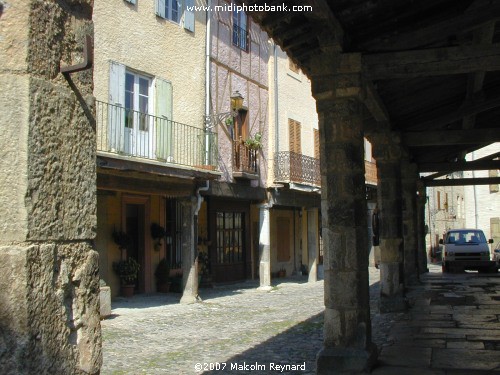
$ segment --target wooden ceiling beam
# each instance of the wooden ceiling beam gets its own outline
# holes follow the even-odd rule
[[[500,133],[497,128],[490,128],[488,129],[478,129],[456,130],[431,131],[413,132],[406,132],[402,134],[403,142],[409,147],[441,146],[450,145],[485,144],[490,144],[496,142],[500,142]]]
[[[435,172],[442,172],[447,174],[458,171],[486,170],[500,169],[500,160],[474,160],[476,161],[464,162],[464,161],[449,163],[444,162],[438,163],[439,162],[418,163],[418,170],[420,173]]]
[[[500,177],[488,177],[486,178],[461,178],[428,180],[424,178],[422,179],[425,186],[429,187],[446,186],[457,186],[480,185],[487,185],[500,184]]]
[[[456,17],[424,27],[412,30],[412,31],[395,35],[388,35],[379,37],[369,40],[357,44],[357,48],[363,50],[374,51],[407,50],[430,45],[446,37],[462,33],[481,26],[487,23],[500,20],[500,3],[497,2],[480,8],[472,9],[460,16]]]
[[[500,157],[500,152],[499,152],[474,160],[474,164],[475,162],[482,163],[483,161],[487,161],[495,159]],[[434,179],[443,176],[447,174],[452,171],[443,171],[426,176],[426,178],[430,179]],[[426,164],[425,162],[423,163],[418,163],[419,166]],[[428,162],[429,164],[433,164],[433,162]],[[421,172],[426,172],[422,170]],[[459,162],[454,162],[457,163],[461,163]],[[473,163],[472,162],[468,162],[471,163]]]
[[[462,74],[477,71],[493,71],[500,70],[500,43],[489,45],[476,45],[439,48],[398,52],[392,52],[363,55],[363,64],[366,73],[372,80],[406,78],[436,76],[443,75]]]
[[[422,129],[426,129],[430,127],[434,128],[438,128],[454,122],[468,116],[473,116],[486,111],[496,108],[500,107],[500,95],[496,95],[495,97],[491,97],[486,100],[462,107],[456,110],[452,110],[450,113],[421,122],[411,126],[412,130]]]

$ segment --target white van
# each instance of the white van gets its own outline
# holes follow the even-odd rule
[[[488,243],[493,243],[493,239],[487,241],[483,231],[475,229],[453,229],[446,232],[445,240],[440,240],[440,244],[443,245],[442,258],[442,272],[458,272],[466,270],[477,270],[481,272],[497,272],[497,262],[490,260],[490,251]]]

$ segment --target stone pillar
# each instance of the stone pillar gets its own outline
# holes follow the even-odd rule
[[[425,208],[427,200],[426,192],[426,188],[424,184],[419,180],[417,182],[417,189],[418,193],[417,200],[417,245],[418,273],[420,274],[424,273],[429,272],[427,264],[427,253],[425,237],[426,237]]]
[[[404,160],[401,164],[402,186],[403,208],[402,212],[403,226],[404,260],[405,287],[410,285],[418,280],[418,264],[417,260],[418,248],[417,219],[417,186],[416,184],[418,175],[416,165],[408,162],[408,160]]]
[[[403,243],[402,220],[401,151],[398,135],[385,133],[372,137],[376,141],[373,145],[374,155],[377,163],[378,185],[378,201],[380,224],[380,250],[381,254],[380,273],[380,284],[381,288],[380,311],[385,312],[401,311],[406,308],[404,297]]]
[[[0,367],[3,374],[98,374],[102,363],[99,299],[98,253],[93,248],[96,226],[96,180],[95,154],[96,142],[93,117],[95,111],[92,93],[92,69],[72,74],[68,81],[59,71],[59,67],[81,62],[85,35],[92,35],[92,0],[26,1],[12,0],[4,3],[0,12],[0,103],[2,110],[0,117],[0,149],[2,153],[0,160],[0,322]]]
[[[312,82],[318,110],[321,152],[322,192],[321,205],[323,229],[325,309],[324,318],[324,345],[317,358],[317,374],[341,373],[345,372],[358,373],[371,368],[376,360],[376,347],[371,340],[371,327],[369,298],[366,191],[364,174],[363,105],[359,99],[361,95],[361,77],[358,71],[352,74],[312,76]],[[329,69],[334,69],[323,59],[321,65]],[[346,60],[344,71],[352,65]],[[335,57],[332,62],[339,63]]]
[[[259,205],[259,225],[260,229],[259,234],[259,272],[260,284],[259,289],[264,290],[271,290],[271,278],[270,233],[270,208],[268,204]]]
[[[185,304],[195,303],[198,299],[198,273],[197,250],[197,237],[195,228],[197,227],[195,212],[197,201],[196,197],[190,197],[188,198],[179,200],[181,207],[182,226],[181,233],[182,250],[183,288],[183,294],[180,303]]]
[[[318,238],[318,208],[307,209],[307,237],[308,259],[308,264],[309,268],[308,273],[308,282],[317,282],[317,269],[318,247],[319,243]]]

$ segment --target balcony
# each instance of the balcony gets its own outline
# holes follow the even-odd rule
[[[154,161],[172,167],[184,167],[212,170],[217,170],[217,134],[206,130],[173,121],[100,101],[96,101],[97,151],[132,158],[137,160]]]
[[[244,142],[240,141],[233,141],[234,148],[233,169],[233,177],[238,178],[243,178],[252,180],[254,179],[258,179],[257,156],[257,150],[249,148]]]
[[[275,169],[275,182],[290,183],[290,182],[317,186],[321,186],[320,160],[309,156],[287,151],[276,152],[274,161]]]

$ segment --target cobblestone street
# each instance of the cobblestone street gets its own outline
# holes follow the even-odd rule
[[[202,303],[187,305],[178,305],[179,295],[173,294],[135,297],[128,301],[117,301],[113,303],[113,316],[102,322],[104,363],[101,374],[181,374],[210,373],[210,363],[225,366],[224,371],[216,371],[212,373],[257,373],[253,371],[244,371],[246,366],[258,364],[267,367],[265,373],[269,372],[271,363],[281,365],[305,365],[305,371],[301,368],[283,373],[313,374],[315,370],[315,357],[322,345],[323,309],[323,280],[311,284],[305,283],[306,277],[275,280],[273,291],[265,292],[256,289],[257,283],[249,282],[223,287],[201,290]],[[379,271],[370,266],[370,277],[373,311],[378,297]],[[374,331],[375,341],[384,342],[385,333]],[[201,364],[201,370],[197,371],[196,364]],[[234,369],[236,365],[240,366],[238,372]]]

